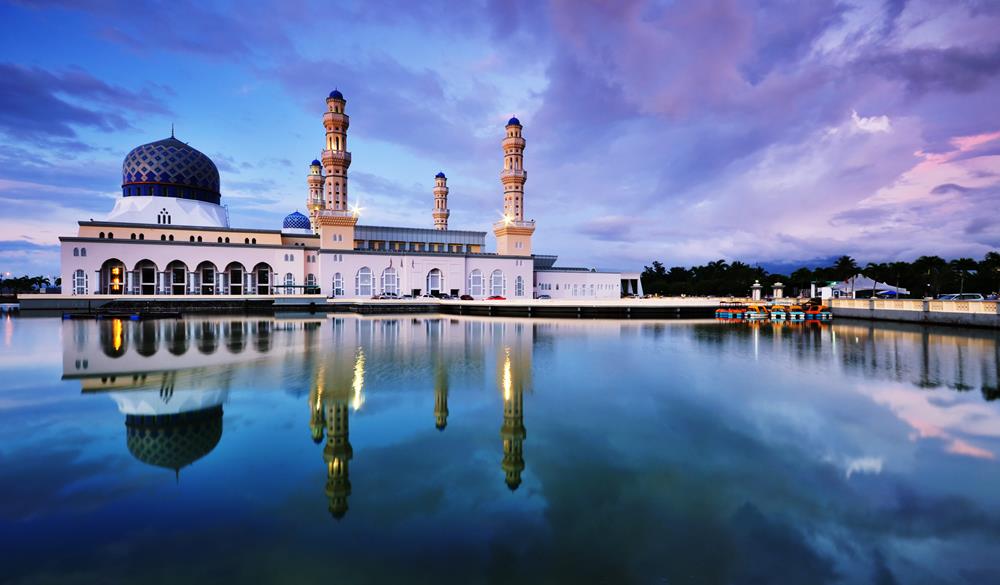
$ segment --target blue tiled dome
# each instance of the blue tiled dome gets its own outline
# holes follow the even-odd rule
[[[435,178],[446,178],[446,175],[442,172],[438,172],[435,176]]]
[[[284,217],[283,224],[283,229],[311,229],[311,224],[309,218],[297,211],[296,211]]]
[[[514,125],[521,126],[521,124],[518,118],[516,117],[511,117],[508,122],[507,125]]]
[[[220,203],[220,179],[217,167],[209,157],[171,136],[165,139],[136,147],[125,156],[122,168],[122,180],[123,196],[163,196],[198,200],[216,204]]]
[[[330,91],[329,97],[331,98],[343,100],[344,99],[343,94],[336,89],[331,92]]]

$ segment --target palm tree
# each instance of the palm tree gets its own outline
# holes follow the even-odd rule
[[[964,292],[964,281],[969,271],[975,271],[978,266],[976,261],[971,258],[960,258],[951,261],[949,264],[952,270],[959,274],[960,278],[960,293]]]
[[[840,280],[845,280],[850,277],[855,275],[859,272],[859,267],[855,259],[847,255],[843,255],[836,260],[833,267],[835,273]]]

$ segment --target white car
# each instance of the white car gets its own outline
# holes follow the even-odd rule
[[[939,300],[966,301],[981,301],[985,300],[982,294],[976,293],[954,293],[952,294],[947,294],[939,296]]]

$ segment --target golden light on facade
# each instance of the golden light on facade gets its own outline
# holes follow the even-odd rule
[[[359,410],[364,403],[363,386],[364,382],[365,356],[362,348],[358,347],[354,370],[352,385],[353,390],[352,407],[355,411]]]
[[[502,381],[504,396],[504,401],[508,401],[511,399],[512,391],[511,361],[510,354],[510,348],[505,348],[505,355],[503,369]]]

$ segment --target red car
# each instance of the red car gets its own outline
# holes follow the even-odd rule
[[[460,296],[460,300],[466,301],[470,301],[475,299],[470,295],[466,294]]]
[[[506,298],[502,296],[498,295],[494,295],[489,297],[485,300],[506,300]]]

